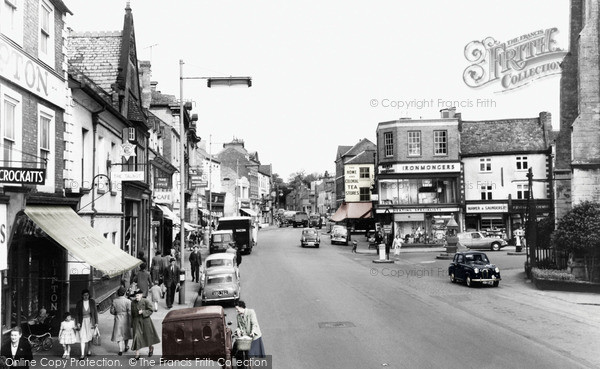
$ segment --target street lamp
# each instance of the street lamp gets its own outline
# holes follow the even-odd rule
[[[185,168],[185,158],[186,135],[184,121],[183,79],[204,79],[208,80],[207,87],[218,86],[231,86],[242,85],[251,86],[251,77],[183,77],[183,66],[184,62],[180,58],[179,62],[180,68],[180,110],[179,114],[181,142],[180,153],[180,240],[180,262],[181,270],[184,271],[185,235],[185,210],[184,206],[185,200],[186,178],[187,174]],[[185,305],[185,287],[180,288],[179,303]]]

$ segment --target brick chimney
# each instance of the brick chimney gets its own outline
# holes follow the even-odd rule
[[[142,61],[138,61],[139,65],[139,78],[141,90],[142,100],[142,108],[149,109],[151,102],[151,81],[150,83],[151,75],[151,61]]]

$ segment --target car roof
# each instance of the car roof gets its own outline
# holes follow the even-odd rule
[[[219,222],[223,221],[236,220],[252,220],[252,218],[251,217],[241,216],[233,216],[229,217],[223,217],[219,218]]]
[[[212,235],[219,234],[233,234],[233,230],[218,230],[216,231],[212,231],[211,233]]]
[[[471,255],[476,254],[478,255],[482,255],[480,254],[487,255],[483,252],[479,251],[466,251],[464,252],[459,252],[456,254]]]
[[[217,266],[219,267],[215,267],[207,269],[206,274],[207,276],[224,275],[228,275],[235,274],[235,269],[231,266]]]
[[[219,252],[221,253],[214,253],[207,256],[205,260],[207,261],[212,260],[225,259],[229,259],[233,260],[235,258],[235,254],[223,252]]]

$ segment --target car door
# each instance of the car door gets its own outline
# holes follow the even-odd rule
[[[469,248],[476,249],[487,249],[486,241],[479,232],[475,232],[471,233],[472,238],[471,245],[473,245]]]
[[[457,254],[455,266],[455,278],[459,279],[464,280],[465,276],[464,265],[464,255],[462,254]]]

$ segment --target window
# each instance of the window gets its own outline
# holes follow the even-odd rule
[[[359,177],[362,178],[370,178],[370,168],[366,167],[360,167],[359,170]]]
[[[39,54],[39,58],[43,61],[52,66],[54,66],[54,36],[53,32],[54,25],[53,14],[54,10],[51,4],[45,0],[40,1],[39,16]]]
[[[527,185],[517,185],[517,199],[528,199],[529,197],[529,186]]]
[[[481,158],[480,161],[480,172],[490,172],[492,171],[491,162],[491,158]]]
[[[15,128],[16,114],[17,106],[18,102],[10,98],[6,97],[4,101],[3,108],[4,112],[3,127],[3,156],[4,166],[11,166],[11,162],[13,161],[13,152],[16,139],[15,134]]]
[[[447,131],[445,130],[441,130],[437,131],[434,131],[434,155],[446,155],[448,154],[447,147]]]
[[[371,200],[370,195],[370,188],[368,187],[361,187],[359,188],[360,194],[360,201],[369,201]]]
[[[393,148],[394,145],[393,134],[392,132],[385,132],[384,135],[384,154],[386,157],[393,156],[394,151]]]
[[[516,159],[516,169],[519,170],[527,170],[528,168],[528,164],[527,157],[525,156],[517,156]]]
[[[493,186],[489,185],[483,185],[481,186],[480,187],[481,195],[481,199],[484,200],[492,200],[492,192]]]
[[[0,32],[7,36],[20,45],[22,45],[23,31],[23,0],[0,0],[2,2],[0,10]]]
[[[408,134],[408,156],[420,156],[421,154],[421,132],[419,131],[409,131]]]
[[[51,121],[51,117],[42,114],[40,117],[40,139],[39,143],[40,151],[40,157],[44,161],[43,165],[45,166],[47,165],[50,153],[50,149],[51,145],[50,140]]]

